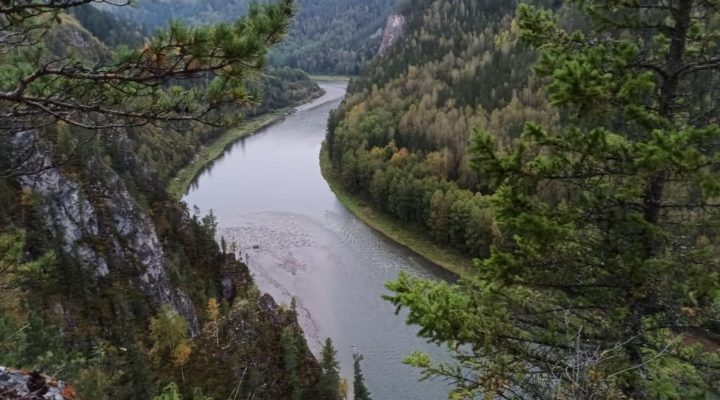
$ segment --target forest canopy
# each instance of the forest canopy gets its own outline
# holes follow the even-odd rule
[[[440,377],[454,382],[453,398],[699,398],[717,396],[720,370],[718,311],[720,307],[720,262],[716,250],[718,238],[718,98],[720,94],[719,2],[694,0],[621,2],[608,0],[507,2],[434,0],[405,10],[409,31],[391,52],[373,61],[367,72],[352,82],[349,95],[331,119],[326,146],[333,173],[344,189],[404,223],[417,224],[439,244],[449,244],[477,259],[476,268],[455,283],[433,282],[405,275],[388,284],[391,302],[409,312],[408,322],[419,326],[421,337],[450,346],[455,362],[440,362],[418,352],[406,360],[423,371],[427,378]]]
[[[377,53],[387,18],[396,4],[396,0],[369,0],[365,1],[339,0],[297,0],[296,5],[297,14],[290,28],[288,36],[277,46],[269,52],[269,60],[272,65],[298,68],[313,74],[356,75]],[[146,29],[153,30],[165,25],[171,19],[182,21],[192,25],[226,22],[246,13],[252,3],[250,0],[183,0],[171,2],[163,1],[139,0],[133,7],[117,8],[103,8],[138,23]]]
[[[63,21],[61,11],[93,2],[89,0],[69,0],[46,2],[23,0],[0,9],[4,19],[0,29],[3,34],[0,44],[0,50],[4,54],[0,79],[0,96],[3,123],[0,129],[7,131],[46,125],[52,121],[60,121],[82,128],[114,128],[145,125],[152,122],[197,121],[215,126],[234,122],[230,117],[217,111],[232,104],[248,104],[256,101],[256,96],[248,91],[245,85],[248,75],[259,72],[263,67],[268,46],[278,43],[287,31],[294,12],[294,4],[292,0],[253,6],[247,15],[230,24],[198,27],[189,27],[176,22],[161,30],[139,49],[125,47],[112,54],[79,57],[70,49],[49,49],[43,39],[50,30]],[[192,84],[200,78],[208,84]]]

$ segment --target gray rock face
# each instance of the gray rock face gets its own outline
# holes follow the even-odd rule
[[[60,173],[39,141],[36,133],[32,131],[18,132],[10,138],[10,144],[13,149],[12,154],[18,157],[11,162],[20,173],[19,180],[22,186],[42,195],[45,201],[42,207],[49,226],[53,228],[61,239],[64,251],[84,263],[98,278],[108,275],[109,269],[106,259],[101,256],[86,243],[80,243],[81,239],[98,235],[98,217],[93,207],[87,199],[83,197],[79,186]]]
[[[63,394],[66,389],[66,385],[62,382],[58,381],[54,381],[47,377],[42,376],[38,374],[29,374],[16,370],[0,367],[0,399],[11,400],[65,400]]]
[[[404,33],[406,22],[405,16],[398,14],[391,14],[388,18],[386,26],[383,33],[383,37],[381,43],[378,53],[380,55],[384,54],[401,38]]]
[[[166,274],[164,251],[155,231],[155,227],[149,217],[131,196],[121,179],[112,170],[96,162],[95,169],[105,169],[104,173],[107,177],[105,183],[106,189],[103,194],[105,199],[104,205],[105,211],[112,216],[113,226],[117,234],[126,245],[121,250],[117,241],[115,247],[127,256],[128,250],[130,256],[136,259],[138,263],[144,267],[144,273],[140,276],[141,288],[159,304],[170,304],[189,321],[194,335],[198,331],[199,326],[194,307],[189,297],[184,291],[173,288]]]
[[[28,172],[18,177],[21,185],[44,198],[41,206],[48,226],[53,227],[63,245],[63,250],[75,258],[98,278],[106,277],[110,272],[111,267],[108,260],[125,260],[141,266],[143,271],[139,277],[140,286],[156,306],[170,304],[189,321],[193,335],[198,331],[199,325],[193,304],[186,293],[173,287],[168,278],[165,268],[165,255],[151,219],[130,194],[121,178],[112,170],[97,160],[88,161],[90,168],[103,176],[102,182],[93,182],[93,190],[100,193],[93,204],[80,184],[72,180],[59,169],[54,167],[47,148],[39,141],[35,132],[27,131],[15,134],[10,141],[14,149],[13,154],[30,154],[16,161],[16,168]],[[89,238],[100,237],[111,244],[105,254],[100,254],[86,243]],[[97,206],[101,207],[105,218],[101,223]]]
[[[235,283],[231,277],[222,277],[221,284],[221,294],[222,298],[229,301],[233,299],[236,295],[236,290]]]
[[[283,325],[283,318],[280,313],[280,309],[273,297],[268,294],[264,294],[260,297],[258,305],[260,309],[268,318],[274,325],[281,326]]]

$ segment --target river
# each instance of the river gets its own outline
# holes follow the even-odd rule
[[[320,82],[326,95],[306,105],[284,120],[236,143],[224,155],[198,176],[184,200],[190,206],[196,206],[204,213],[212,210],[218,219],[220,233],[228,243],[235,242],[251,270],[260,289],[270,294],[280,303],[289,303],[292,297],[296,298],[301,323],[313,351],[317,354],[324,339],[331,336],[337,350],[343,376],[352,384],[352,353],[356,351],[364,355],[363,367],[366,383],[375,400],[438,400],[447,398],[448,387],[441,381],[419,382],[419,371],[402,364],[402,359],[413,351],[420,350],[441,358],[445,351],[416,337],[417,328],[404,324],[404,314],[396,315],[393,306],[380,297],[387,292],[384,283],[395,278],[402,271],[433,279],[449,278],[447,274],[378,234],[349,213],[337,199],[321,175],[319,164],[319,153],[329,112],[338,105],[345,93],[346,84],[341,82]]]

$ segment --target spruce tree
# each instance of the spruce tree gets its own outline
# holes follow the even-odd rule
[[[354,365],[353,363],[354,374],[353,387],[355,400],[371,400],[371,396],[369,391],[366,387],[364,383],[364,377],[362,373],[361,366],[360,364],[364,357],[362,355],[355,353],[353,355]]]
[[[422,336],[455,349],[455,363],[435,363],[425,354],[413,354],[407,361],[423,369],[427,377],[438,376],[452,380],[457,398],[706,398],[720,394],[720,324],[720,259],[717,254],[720,175],[718,92],[720,77],[720,2],[699,0],[579,0],[568,2],[582,12],[593,29],[586,31],[564,31],[553,12],[525,5],[519,7],[517,25],[520,37],[539,51],[535,72],[545,79],[548,96],[565,118],[562,127],[550,131],[528,123],[521,138],[509,148],[497,144],[491,132],[476,132],[472,151],[473,167],[492,184],[492,214],[502,234],[488,257],[478,261],[476,270],[455,284],[430,282],[404,275],[389,285],[395,305],[409,309],[409,322],[420,326]]]
[[[337,354],[331,339],[327,338],[322,349],[320,364],[322,372],[317,388],[318,398],[320,400],[341,400],[340,385],[339,365],[336,359]]]
[[[284,360],[285,372],[288,378],[292,400],[300,400],[302,397],[302,388],[300,384],[298,373],[298,368],[300,363],[298,346],[295,331],[290,327],[286,327],[283,331],[281,338],[284,351]]]

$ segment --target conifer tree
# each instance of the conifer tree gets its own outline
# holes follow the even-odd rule
[[[432,283],[405,275],[388,286],[395,292],[390,298],[397,306],[409,308],[409,322],[420,325],[422,336],[455,349],[456,363],[435,363],[424,353],[409,357],[408,362],[423,369],[426,376],[439,376],[453,380],[457,398],[706,398],[720,394],[720,329],[717,318],[720,307],[720,259],[717,254],[720,165],[717,89],[720,78],[720,2],[699,0],[581,0],[571,1],[592,25],[592,31],[565,31],[552,12],[522,4],[517,10],[520,37],[539,50],[535,72],[546,80],[549,99],[566,116],[562,128],[550,130],[528,123],[522,136],[509,151],[497,145],[491,132],[476,132],[472,152],[474,169],[493,183],[492,207],[502,238],[473,273],[456,284]]]
[[[353,356],[354,365],[353,363],[354,374],[353,387],[354,392],[355,400],[371,400],[370,392],[366,387],[364,381],[364,377],[362,373],[361,366],[360,364],[364,357],[362,355],[355,353]]]
[[[285,372],[287,375],[291,391],[291,400],[301,400],[303,392],[299,381],[298,370],[300,363],[297,340],[295,333],[291,327],[286,327],[283,331],[281,339],[284,352],[284,356]]]
[[[321,377],[317,387],[318,397],[321,400],[341,400],[340,385],[339,365],[336,359],[337,354],[331,339],[327,338],[322,349],[320,364],[322,371]]]
[[[279,42],[287,31],[294,12],[293,0],[253,5],[247,15],[229,24],[193,27],[174,22],[148,40],[142,49],[118,49],[112,60],[99,62],[84,59],[74,53],[54,54],[44,45],[43,39],[65,20],[59,16],[64,12],[85,5],[105,2],[97,0],[19,0],[4,3],[0,8],[0,52],[5,55],[0,61],[0,110],[4,122],[0,126],[0,133],[13,133],[26,129],[45,126],[58,121],[78,127],[92,129],[142,126],[150,123],[199,122],[215,125],[229,124],[238,121],[222,111],[227,105],[252,103],[257,97],[245,87],[248,76],[259,73],[263,68],[268,47]],[[121,1],[112,5],[127,6],[130,1]]]

